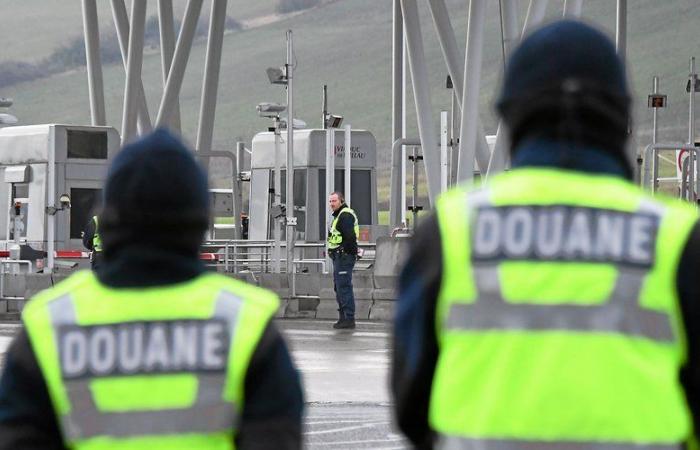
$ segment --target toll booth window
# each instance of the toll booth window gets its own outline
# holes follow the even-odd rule
[[[106,132],[71,130],[67,130],[67,158],[95,159],[107,159],[108,155],[108,138]]]
[[[295,169],[294,174],[293,186],[294,192],[294,215],[297,219],[297,223],[296,227],[297,233],[297,238],[302,239],[306,239],[305,235],[306,225],[306,188],[307,184],[306,173],[306,169]],[[281,203],[286,206],[286,170],[281,170]],[[282,239],[286,239],[286,227],[282,226]],[[270,219],[270,236],[272,236],[272,227],[274,222]],[[273,181],[274,179],[272,175],[270,178],[270,187],[274,186]]]
[[[12,183],[12,199],[10,217],[11,217],[8,235],[10,240],[15,240],[15,224],[13,219],[15,216],[15,211],[14,206],[16,202],[20,203],[21,226],[19,236],[20,238],[24,238],[27,236],[29,193],[29,183]]]
[[[80,239],[83,230],[89,219],[96,211],[96,207],[98,206],[101,194],[101,189],[77,188],[72,188],[70,191],[71,202],[70,215],[70,239]]]

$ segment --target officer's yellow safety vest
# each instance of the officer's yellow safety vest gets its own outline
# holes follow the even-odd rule
[[[101,238],[99,232],[98,220],[98,216],[93,216],[93,220],[95,225],[95,228],[93,236],[93,251],[96,252],[102,252],[103,248],[102,247],[102,243]]]
[[[67,446],[80,450],[89,449],[234,449],[235,426],[243,409],[245,378],[251,357],[265,328],[278,307],[277,297],[272,293],[217,274],[204,274],[188,282],[163,287],[116,289],[103,286],[91,272],[79,272],[52,289],[42,292],[28,303],[23,313],[23,320],[46,383]]]
[[[337,230],[336,226],[341,214],[348,213],[352,215],[354,220],[354,229],[355,237],[359,239],[359,224],[357,216],[355,211],[348,207],[344,207],[340,212],[334,219],[332,222],[330,231],[329,232],[327,240],[328,249],[333,250],[339,247],[342,243],[342,237],[341,233]]]
[[[528,449],[669,450],[692,438],[691,419],[678,374],[687,356],[676,288],[677,266],[697,216],[693,208],[679,202],[648,197],[631,183],[615,177],[533,168],[502,174],[481,190],[458,189],[448,192],[436,203],[443,251],[443,275],[436,313],[436,326],[440,352],[431,394],[429,421],[440,438],[437,448],[495,450]]]

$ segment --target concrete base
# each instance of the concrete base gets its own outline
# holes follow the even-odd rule
[[[396,302],[395,300],[375,300],[370,311],[369,315],[369,319],[373,320],[390,321],[394,319]]]

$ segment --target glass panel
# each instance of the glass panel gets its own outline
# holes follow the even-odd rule
[[[90,217],[95,214],[101,195],[101,189],[77,188],[71,188],[70,193],[71,200],[70,217],[70,239],[80,239],[82,232]]]
[[[97,159],[107,159],[108,153],[108,140],[106,132],[67,130],[67,158]]]
[[[351,172],[351,205],[349,205],[357,214],[359,224],[371,224],[372,199],[371,188],[371,171],[364,169],[353,169]],[[325,169],[319,169],[319,220],[320,240],[325,240],[328,231],[326,228],[326,217],[331,214],[328,204],[325,185]],[[344,169],[335,169],[334,190],[342,192],[344,189]]]
[[[294,169],[294,215],[297,219],[297,239],[306,240],[306,201],[307,179],[306,175],[307,169]],[[286,206],[286,170],[281,170],[281,203]],[[282,226],[282,239],[286,239],[286,227]]]

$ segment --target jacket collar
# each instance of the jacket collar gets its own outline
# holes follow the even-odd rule
[[[552,167],[590,173],[611,175],[629,179],[628,172],[621,162],[607,151],[591,146],[556,141],[544,138],[533,138],[525,141],[513,151],[511,164],[512,168],[527,167]]]

